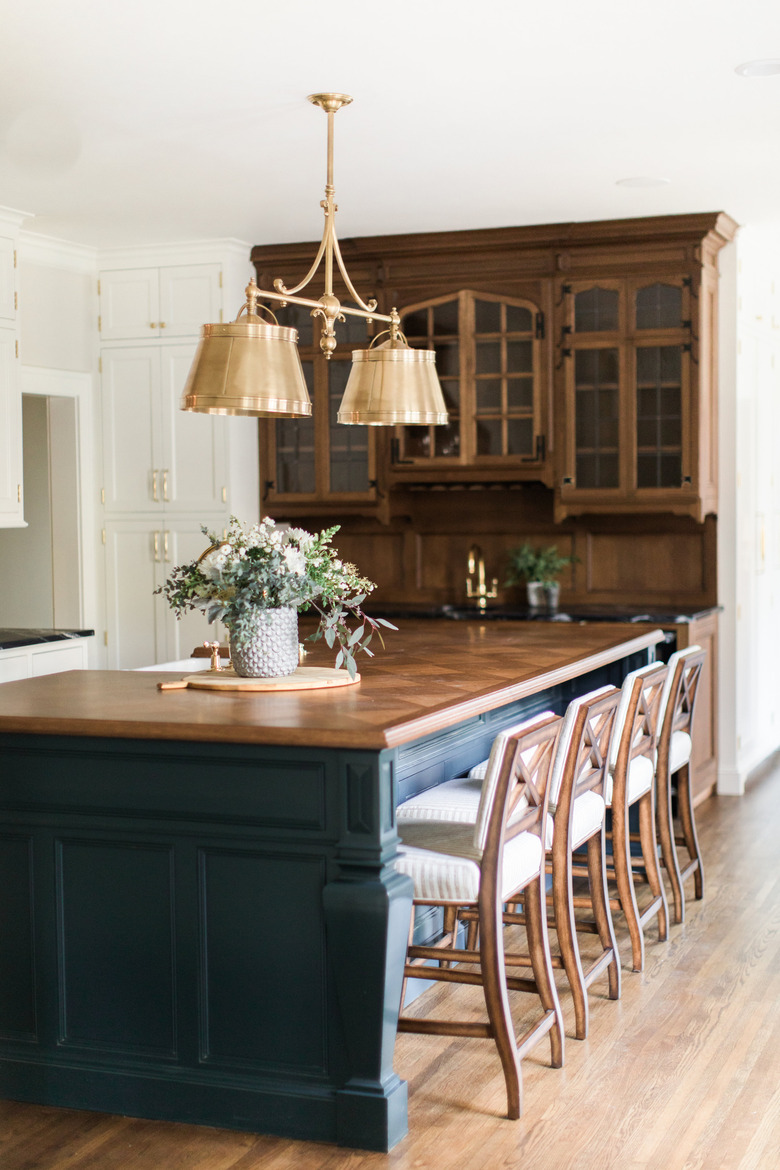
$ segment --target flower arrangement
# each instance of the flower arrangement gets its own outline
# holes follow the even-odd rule
[[[293,606],[303,610],[314,609],[321,619],[310,641],[324,637],[328,647],[340,646],[335,661],[336,670],[344,664],[353,679],[356,672],[355,654],[360,650],[373,657],[369,646],[375,633],[384,646],[380,627],[397,628],[387,620],[370,618],[360,607],[375,585],[360,574],[354,565],[341,561],[331,542],[339,526],[328,528],[316,535],[299,528],[279,526],[269,517],[246,529],[232,516],[225,536],[221,538],[202,526],[211,546],[194,562],[174,567],[166,583],[155,591],[163,594],[178,617],[190,610],[202,609],[209,622],[224,620],[234,639],[249,635],[256,610]]]

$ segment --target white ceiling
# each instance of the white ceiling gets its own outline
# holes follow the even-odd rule
[[[0,203],[36,214],[24,227],[55,238],[104,247],[228,236],[259,244],[318,238],[325,173],[326,116],[304,100],[308,93],[331,89],[353,94],[355,102],[336,116],[336,178],[340,237],[720,210],[747,224],[780,220],[780,76],[743,79],[733,69],[745,60],[780,56],[780,4],[775,0],[500,0],[405,0],[381,7],[364,1],[264,0],[138,0],[121,6],[116,0],[0,0]],[[617,180],[636,176],[663,177],[670,183],[653,189],[618,187]]]

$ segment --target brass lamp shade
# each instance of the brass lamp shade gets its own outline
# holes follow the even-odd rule
[[[312,410],[297,346],[297,329],[267,324],[254,315],[225,324],[209,324],[202,326],[200,343],[181,399],[181,410],[211,414],[261,417],[292,416],[310,416]]]
[[[338,422],[344,424],[381,425],[441,425],[447,423],[447,412],[440,384],[436,373],[434,351],[410,348],[399,340],[389,340],[375,348],[353,351],[352,368],[338,414]]]

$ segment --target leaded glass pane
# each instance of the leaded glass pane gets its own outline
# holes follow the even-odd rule
[[[575,401],[576,483],[578,488],[606,488],[617,487],[619,483],[619,466],[617,454],[619,435],[618,349],[580,350],[575,353]]]
[[[453,342],[439,343],[435,344],[436,362],[436,369],[440,378],[459,375],[459,348],[458,341]]]
[[[477,445],[477,454],[481,456],[496,455],[502,455],[502,445],[501,436],[502,424],[500,418],[479,419],[476,427]]]
[[[475,304],[475,333],[480,334],[501,332],[501,303],[476,299]]]
[[[530,309],[523,307],[506,304],[506,329],[507,333],[523,332],[533,332],[534,326],[533,314]]]
[[[497,414],[501,412],[502,398],[502,383],[500,378],[481,379],[476,382],[476,411],[478,415],[484,413]]]
[[[351,369],[351,361],[332,359],[328,364],[330,480],[330,490],[335,493],[368,492],[368,439],[367,428],[362,426],[345,426],[337,423],[337,414]]]
[[[533,342],[529,340],[508,340],[506,344],[506,368],[508,373],[517,372],[533,372]]]
[[[681,378],[682,350],[680,346],[642,347],[637,350],[637,487],[656,488],[680,486],[682,470],[682,391]]]
[[[534,433],[533,420],[529,418],[511,419],[507,423],[507,455],[528,456],[534,454]]]
[[[679,328],[682,324],[682,291],[679,286],[656,283],[637,290],[635,305],[636,329],[671,328]]]
[[[534,384],[532,375],[513,378],[508,376],[506,383],[507,387],[507,407],[510,412],[523,409],[531,410],[533,406],[533,394]]]
[[[459,304],[457,300],[453,300],[433,307],[433,315],[434,334],[438,336],[445,335],[457,335],[459,331]]]
[[[455,457],[459,454],[460,446],[460,436],[458,420],[451,420],[447,425],[434,428],[434,435],[435,455],[442,457]]]
[[[501,343],[497,341],[487,341],[483,342],[477,341],[476,346],[476,374],[482,374],[501,373]]]
[[[276,447],[276,491],[281,494],[309,494],[314,492],[316,485],[315,471],[314,412],[309,418],[279,419],[275,421]],[[313,386],[313,364],[305,360],[302,364],[309,395],[314,403]]]
[[[574,327],[576,332],[600,332],[617,330],[619,325],[619,295],[617,290],[601,288],[597,286],[575,294],[575,322]]]

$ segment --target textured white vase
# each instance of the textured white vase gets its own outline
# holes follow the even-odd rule
[[[290,674],[298,667],[298,611],[295,605],[273,609],[257,609],[250,620],[251,630],[242,636],[231,632],[230,646],[232,666],[236,673],[243,677],[278,677]]]

